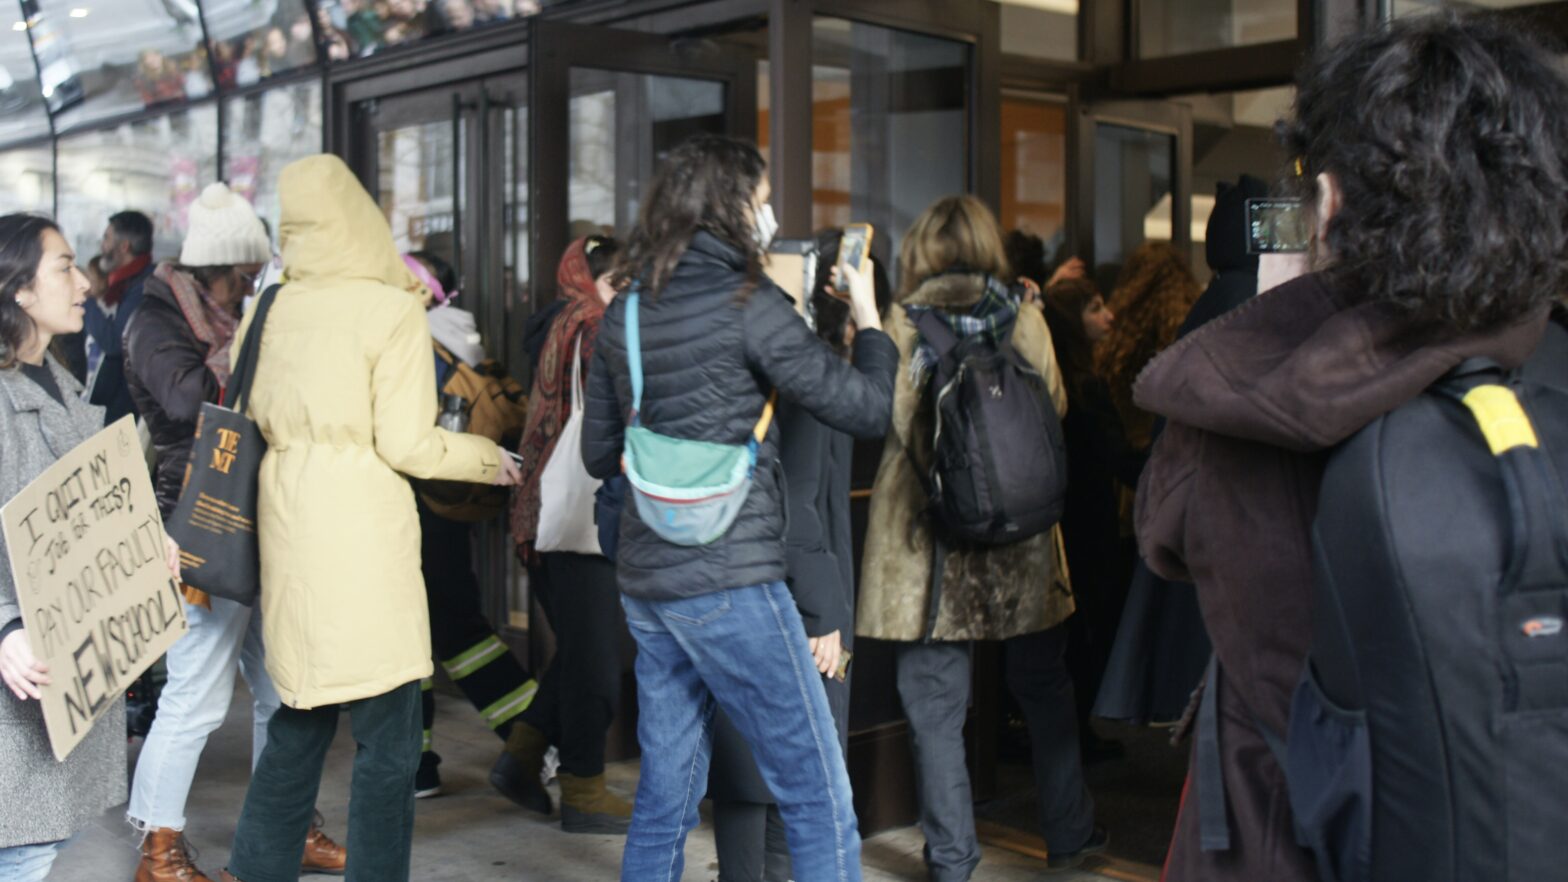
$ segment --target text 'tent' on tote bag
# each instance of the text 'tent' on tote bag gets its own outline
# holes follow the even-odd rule
[[[569,416],[541,473],[540,501],[541,505],[535,548],[541,552],[566,552],[602,555],[595,518],[595,494],[602,482],[590,476],[583,461],[580,445],[584,416],[581,364],[581,336],[573,350]]]
[[[223,404],[203,403],[180,500],[166,528],[181,548],[182,581],[205,593],[253,606],[260,587],[259,549],[256,528],[259,470],[267,445],[256,423],[243,414],[256,372],[264,323],[280,287],[275,285],[263,292],[228,386]]]

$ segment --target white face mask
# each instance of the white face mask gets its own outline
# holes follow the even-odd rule
[[[760,248],[766,249],[777,233],[779,226],[772,209],[770,203],[763,203],[760,207],[754,210],[754,238]]]

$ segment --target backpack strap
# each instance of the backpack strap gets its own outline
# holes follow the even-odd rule
[[[931,345],[940,360],[945,360],[957,348],[961,341],[948,325],[944,322],[933,307],[922,310],[917,315],[915,324],[922,338]]]
[[[1503,633],[1499,635],[1505,669],[1505,706],[1510,710],[1526,711],[1568,707],[1568,656],[1561,641],[1567,640],[1563,601],[1568,594],[1568,498],[1551,457],[1547,454],[1517,391],[1517,375],[1499,368],[1473,367],[1468,362],[1438,386],[1438,391],[1463,405],[1471,413],[1499,466],[1508,500],[1510,544],[1508,562],[1497,600]]]

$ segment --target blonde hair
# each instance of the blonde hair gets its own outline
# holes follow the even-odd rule
[[[919,216],[906,234],[899,257],[900,300],[933,276],[956,269],[990,275],[1004,280],[1010,275],[1001,233],[996,217],[985,204],[971,194],[940,198]]]

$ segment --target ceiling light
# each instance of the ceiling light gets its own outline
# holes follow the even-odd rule
[[[90,12],[90,9],[78,7],[70,10],[69,15],[72,18],[84,18],[88,16]]]
[[[13,24],[13,31],[17,31],[19,32],[27,30],[27,24],[23,21],[18,21]]]

